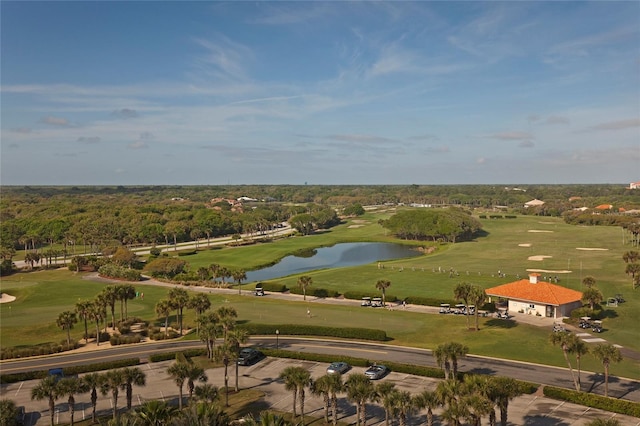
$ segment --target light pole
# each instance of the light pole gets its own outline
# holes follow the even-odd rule
[[[279,331],[278,328],[275,332],[276,336],[276,348],[278,351],[279,347]]]

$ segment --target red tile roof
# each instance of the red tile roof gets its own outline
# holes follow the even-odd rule
[[[546,282],[540,281],[531,284],[530,279],[523,279],[514,282],[486,289],[487,295],[532,302],[540,303],[557,306],[581,300],[582,296],[582,292],[573,290],[557,285]]]

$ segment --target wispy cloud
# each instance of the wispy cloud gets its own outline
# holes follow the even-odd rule
[[[77,138],[77,142],[79,142],[89,144],[93,144],[101,142],[101,138],[96,136],[89,137],[83,136]]]
[[[592,130],[605,130],[603,131],[612,130],[618,130],[636,127],[640,127],[640,118],[633,118],[635,119],[630,119],[608,122],[602,123],[591,127]]]
[[[393,140],[385,137],[371,135],[361,134],[339,134],[335,135],[330,135],[326,138],[341,141],[362,144],[377,144],[393,142]]]
[[[124,108],[113,111],[111,115],[114,117],[122,119],[129,119],[138,117],[138,112],[134,109],[127,108]]]
[[[530,140],[534,138],[529,132],[523,132],[513,131],[511,132],[504,132],[496,133],[485,136],[485,138],[495,139],[502,140]]]
[[[65,118],[52,116],[45,116],[47,117],[43,117],[40,121],[43,123],[56,126],[69,126],[70,122]]]
[[[246,68],[246,63],[253,60],[254,56],[253,52],[250,48],[223,35],[219,35],[214,39],[195,38],[195,43],[204,49],[204,53],[199,56],[195,62],[195,66],[204,77],[210,76],[220,78],[227,80],[244,80],[248,79]]]

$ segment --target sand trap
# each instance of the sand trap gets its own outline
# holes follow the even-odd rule
[[[572,273],[572,271],[568,270],[553,270],[535,269],[526,269],[527,272],[531,272],[548,273],[561,274],[565,274]]]
[[[528,260],[535,261],[542,261],[545,259],[550,258],[553,256],[543,255],[533,255],[535,256],[530,256],[529,255]]]
[[[0,298],[0,303],[7,303],[15,301],[16,297],[14,296],[9,295],[5,293],[2,293],[2,295]]]
[[[349,225],[348,228],[357,228],[362,227],[365,225]]]
[[[592,248],[578,247],[577,250],[592,251],[606,251],[610,249],[604,248]]]
[[[529,243],[522,243],[517,245],[520,247],[530,247],[533,245]]]
[[[554,222],[550,222],[546,221],[547,222],[543,221],[540,221],[537,223],[542,224],[549,224],[553,225],[557,223]]]
[[[528,230],[528,232],[533,233],[552,233],[555,231],[545,230]]]

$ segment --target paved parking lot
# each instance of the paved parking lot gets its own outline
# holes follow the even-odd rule
[[[596,418],[616,418],[625,426],[640,426],[640,419],[615,414],[572,404],[559,402],[539,395],[525,395],[515,399],[509,404],[509,424],[517,425],[566,426],[573,425],[580,426]],[[265,393],[264,400],[255,407],[259,409],[269,408],[282,411],[290,411],[292,407],[292,395],[278,379],[280,372],[288,366],[297,365],[307,368],[314,378],[324,374],[328,364],[322,363],[273,358],[266,358],[251,366],[240,368],[240,387],[245,388],[257,388]],[[158,363],[146,364],[141,366],[147,377],[147,386],[134,388],[134,405],[138,405],[146,400],[159,399],[177,403],[178,388],[165,372],[172,361]],[[1,386],[1,397],[12,399],[19,406],[25,407],[25,426],[47,425],[49,421],[48,401],[31,401],[30,394],[37,381],[28,381],[19,383]],[[434,390],[439,380],[391,372],[384,380],[394,382],[399,389],[417,393],[425,389]],[[88,393],[77,397],[75,420],[91,417],[91,407]],[[305,401],[306,413],[319,417],[323,416],[322,400],[313,396],[308,391]],[[355,423],[355,407],[342,396],[339,403],[339,414],[344,422]],[[370,403],[367,407],[367,425],[384,424],[384,413],[382,409]],[[64,424],[69,422],[68,405],[59,399],[56,409],[55,419],[57,424]],[[209,382],[217,386],[222,386],[224,382],[224,369],[219,368],[207,370]],[[100,414],[109,414],[111,410],[110,396],[100,396],[98,402],[98,410]],[[425,424],[425,411],[410,416],[409,425]],[[126,406],[125,392],[121,392],[118,403],[119,408]],[[233,368],[229,368],[230,384],[234,384],[234,375]],[[363,372],[364,368],[354,367],[347,375],[353,372]]]

